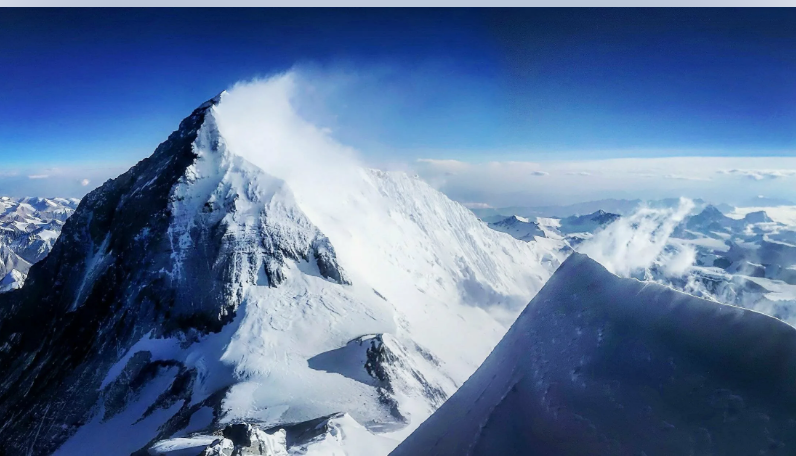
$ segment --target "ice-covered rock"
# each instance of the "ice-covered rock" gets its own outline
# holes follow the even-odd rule
[[[223,431],[223,437],[214,442],[203,450],[200,456],[288,456],[285,430],[279,430],[273,433],[269,434],[247,423],[239,423],[227,426]]]

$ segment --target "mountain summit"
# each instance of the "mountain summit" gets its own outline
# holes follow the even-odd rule
[[[151,156],[86,196],[66,223],[49,257],[31,267],[25,287],[0,295],[0,446],[7,453],[86,455],[169,454],[176,451],[257,454],[303,453],[386,454],[439,406],[478,367],[516,316],[561,261],[555,250],[493,231],[466,209],[414,177],[364,168],[357,163],[352,152],[295,114],[290,103],[294,81],[288,75],[261,82],[240,85],[197,108]]]

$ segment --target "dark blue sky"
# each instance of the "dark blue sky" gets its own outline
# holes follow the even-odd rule
[[[341,141],[377,155],[410,159],[426,156],[472,160],[570,158],[679,155],[791,155],[796,146],[796,9],[591,10],[573,9],[479,10],[145,9],[3,10],[0,19],[0,156],[5,166],[133,163],[149,154],[194,107],[237,81],[286,70],[298,64],[322,79],[324,74],[356,74],[356,81],[329,94],[313,115],[330,126]]]

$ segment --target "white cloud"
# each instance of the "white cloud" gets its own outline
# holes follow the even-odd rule
[[[662,177],[666,179],[681,180],[702,181],[709,181],[712,179],[708,177],[691,176],[675,174],[667,174]],[[653,177],[655,176],[650,176]]]
[[[102,182],[115,177],[127,170],[130,166],[119,164],[111,164],[99,167],[94,165],[80,165],[57,167],[21,168],[0,173],[0,196],[24,197],[28,196],[51,197],[81,197],[94,188],[93,182]]]
[[[742,176],[753,180],[776,179],[796,176],[796,169],[726,169],[717,171],[721,174]]]
[[[492,208],[492,206],[486,203],[480,202],[464,202],[466,203],[461,203],[466,207],[472,209],[488,209]]]

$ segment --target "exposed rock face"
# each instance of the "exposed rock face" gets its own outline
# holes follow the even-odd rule
[[[159,265],[168,264],[168,230],[171,218],[171,190],[196,158],[192,146],[205,115],[209,103],[194,112],[167,141],[160,145],[153,156],[144,160],[123,175],[106,183],[85,197],[72,217],[66,221],[61,237],[45,260],[31,267],[26,287],[14,293],[0,295],[0,373],[0,416],[4,417],[0,431],[0,446],[10,453],[29,451],[33,447],[33,454],[50,454],[78,427],[86,422],[100,394],[99,386],[108,368],[115,362],[119,353],[148,331],[163,333],[179,329],[184,321],[195,321],[200,330],[218,329],[222,322],[221,316],[197,312],[185,314],[183,321],[164,325],[159,324],[175,304],[180,289],[158,273]]]
[[[569,257],[529,305],[478,371],[434,414],[390,455],[403,456],[564,454],[568,455],[791,454],[796,444],[796,328],[762,314],[689,296],[660,285],[618,278],[587,257],[575,253]]]
[[[422,398],[437,408],[448,398],[445,387],[424,375],[423,368],[409,354],[409,350],[393,337],[387,334],[361,336],[347,343],[345,347],[320,354],[308,360],[308,364],[313,369],[337,373],[378,388],[381,400],[388,408],[397,421],[405,423],[408,419],[402,415],[394,397],[396,391],[409,392]],[[424,361],[437,366],[440,362],[432,355],[418,346],[414,348],[424,356]]]
[[[768,215],[765,211],[757,211],[755,212],[751,212],[745,215],[743,220],[747,223],[772,223],[773,221]]]

